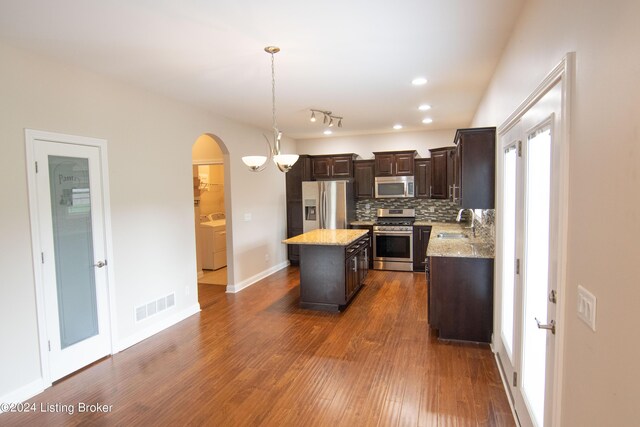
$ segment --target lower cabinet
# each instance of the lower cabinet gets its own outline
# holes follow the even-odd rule
[[[369,271],[369,236],[365,235],[347,246],[323,245],[300,245],[300,307],[310,309],[329,311],[339,311],[345,308],[360,288]]]
[[[432,226],[414,226],[413,229],[413,267],[413,271],[425,271],[427,262],[427,257],[426,255],[431,232]]]
[[[483,258],[441,257],[429,257],[429,268],[427,272],[428,290],[428,319],[430,327],[438,330],[440,339],[480,342],[490,343],[493,327],[493,259]]]

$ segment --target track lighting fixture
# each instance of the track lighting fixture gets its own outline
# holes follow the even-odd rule
[[[333,127],[335,123],[334,122],[336,119],[338,127],[342,127],[342,121],[343,117],[332,115],[334,114],[330,111],[318,110],[314,109],[310,109],[311,115],[310,121],[315,123],[316,119],[315,113],[323,114],[323,125],[328,123],[328,127]]]

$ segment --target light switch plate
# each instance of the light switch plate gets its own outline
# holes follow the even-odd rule
[[[247,222],[251,221],[252,219],[252,214],[250,213],[245,213],[244,216],[244,221]]]
[[[596,328],[595,326],[596,320],[596,297],[582,286],[578,285],[578,292],[577,311],[578,317],[582,320],[595,332]]]

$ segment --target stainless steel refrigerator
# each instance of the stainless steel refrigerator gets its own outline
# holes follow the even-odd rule
[[[334,181],[302,181],[303,208],[303,230],[305,233],[312,230],[320,228],[327,229],[345,229],[349,227],[349,223],[355,219],[355,203],[353,189],[353,182],[346,180],[336,180]]]

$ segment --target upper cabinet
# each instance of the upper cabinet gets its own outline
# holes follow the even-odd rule
[[[420,159],[415,159],[414,167],[415,171],[415,198],[431,198],[431,158],[422,158]]]
[[[444,148],[431,149],[429,150],[431,155],[431,181],[430,198],[437,199],[445,199],[450,198],[452,194],[453,176],[452,160],[450,154],[456,147],[442,147]]]
[[[375,160],[375,176],[409,176],[414,175],[414,160],[417,154],[417,150],[409,150],[405,151],[385,152],[374,152]]]
[[[312,178],[316,180],[331,179],[347,179],[353,177],[353,162],[357,156],[356,154],[351,153],[345,154],[325,156],[314,156],[311,161],[312,171]]]
[[[374,186],[375,164],[374,160],[358,160],[354,162],[355,190],[355,197],[358,199],[370,199],[374,198]]]
[[[451,200],[456,203],[462,208],[481,209],[494,209],[495,205],[495,146],[496,128],[482,128],[460,129],[456,132],[455,140],[456,146],[452,156],[453,172],[453,179]]]

